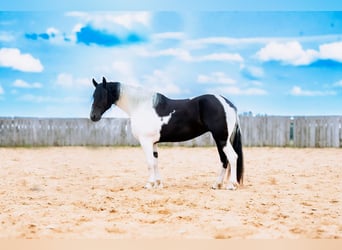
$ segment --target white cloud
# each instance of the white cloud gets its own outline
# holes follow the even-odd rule
[[[26,94],[18,98],[21,102],[22,101],[37,103],[63,103],[61,104],[70,103],[80,103],[85,102],[84,98],[79,97],[75,96],[58,97],[48,96],[34,95],[30,94]]]
[[[68,88],[79,87],[87,87],[91,86],[91,80],[87,78],[76,78],[72,75],[67,73],[60,73],[57,77],[56,84],[62,87]]]
[[[265,47],[258,51],[256,55],[259,60],[264,61],[279,61],[286,64],[297,65],[307,65],[315,61],[318,57],[318,52],[314,50],[304,50],[299,42],[295,41],[283,43],[274,42],[268,43]]]
[[[259,88],[242,88],[235,85],[233,86],[223,87],[211,89],[207,90],[210,92],[221,94],[233,95],[246,96],[256,96],[267,95],[267,91],[263,89]]]
[[[58,100],[59,99],[49,96],[40,96],[29,94],[28,94],[21,96],[19,99],[20,101],[24,101],[38,103],[44,103],[57,102]]]
[[[146,87],[155,91],[167,94],[179,94],[181,91],[179,87],[172,81],[172,77],[165,72],[160,70],[154,70],[151,75],[145,75],[141,78],[143,78],[143,83],[144,87]]]
[[[43,70],[43,66],[40,61],[40,60],[33,57],[32,55],[28,54],[22,54],[19,49],[13,48],[1,48],[0,51],[0,66],[7,67],[9,67],[20,71],[29,72],[42,72]]]
[[[243,75],[248,78],[252,80],[254,80],[262,78],[264,76],[264,72],[263,68],[254,66],[249,66],[241,65],[240,70]]]
[[[185,41],[185,45],[190,48],[195,49],[199,49],[212,45],[219,45],[228,46],[246,44],[257,44],[259,43],[264,44],[268,42],[273,39],[274,40],[273,38],[265,38],[261,37],[251,38],[242,38],[222,37],[205,37],[207,38],[194,39]]]
[[[138,12],[126,12],[122,13],[112,12],[94,12],[90,13],[84,12],[71,12],[67,13],[67,17],[68,16],[76,17],[83,21],[87,23],[91,23],[94,27],[103,29],[112,30],[116,26],[120,26],[126,29],[132,29],[138,26],[149,27],[151,20],[151,13],[144,11],[140,11]]]
[[[113,62],[111,66],[111,70],[113,70],[126,76],[131,75],[132,75],[133,71],[130,63],[123,61],[115,61],[117,62]]]
[[[192,61],[193,59],[191,55],[187,50],[179,48],[170,48],[165,50],[159,51],[157,51],[155,55],[158,56],[173,56],[181,60],[186,61]]]
[[[76,12],[69,12],[65,15],[77,18],[77,23],[72,30],[71,34],[66,37],[72,41],[72,42],[76,42],[76,33],[81,31],[81,29],[87,25],[91,25],[93,28],[100,30],[104,30],[117,35],[126,36],[130,32],[138,33],[144,36],[149,32],[150,25],[152,17],[151,13],[146,11],[130,12]],[[56,36],[64,38],[63,36]]]
[[[83,24],[79,23],[78,23],[75,25],[74,26],[72,30],[72,33],[66,37],[68,38],[68,39],[74,43],[76,43],[77,39],[76,34],[81,31],[81,30],[84,26]]]
[[[336,92],[332,91],[320,91],[304,90],[300,87],[299,86],[295,86],[290,90],[291,95],[298,96],[327,96],[336,95]]]
[[[331,39],[336,39],[336,36],[314,36],[310,37],[252,37],[246,38],[224,37],[209,37],[197,39],[193,39],[185,41],[185,45],[190,48],[195,49],[201,49],[211,45],[220,45],[229,47],[232,46],[236,46],[256,44],[266,44],[274,42],[278,42],[279,43],[283,42],[284,43],[295,40],[306,41],[311,41]]]
[[[162,40],[171,39],[178,40],[182,40],[186,37],[185,33],[181,32],[164,32],[162,33],[157,33],[152,35],[152,40]]]
[[[131,85],[136,85],[136,86],[140,85],[135,73],[134,68],[132,64],[132,62],[124,61],[115,61],[117,62],[113,62],[111,66],[111,74],[115,76],[114,80],[116,81],[120,81]]]
[[[0,95],[3,95],[5,93],[3,88],[0,84]]]
[[[61,32],[57,29],[53,27],[49,27],[46,31],[47,34],[51,36],[54,36],[60,33]]]
[[[72,30],[73,35],[74,34],[78,32],[80,32],[84,25],[80,23],[76,23],[78,24],[75,24]]]
[[[321,59],[328,59],[340,62],[342,62],[342,42],[335,42],[333,43],[329,43],[319,46],[320,56]]]
[[[167,94],[179,94],[181,91],[179,87],[174,83],[172,79],[172,75],[166,71],[159,70],[155,70],[149,74],[145,74],[141,76],[137,74],[131,61],[116,61],[106,66],[102,66],[97,70],[106,75],[107,80],[117,81],[134,86],[144,87],[156,91]]]
[[[342,87],[342,80],[340,80],[336,82],[332,85],[335,87]]]
[[[236,82],[235,80],[227,76],[226,76],[224,72],[214,72],[209,75],[198,75],[197,80],[197,82],[201,83],[205,83],[222,84],[235,84]]]
[[[320,45],[318,50],[308,49],[306,51],[298,41],[292,41],[290,42],[281,43],[277,42],[272,42],[268,43],[265,47],[261,49],[256,53],[256,57],[260,60],[265,62],[268,61],[278,61],[283,63],[292,65],[296,66],[303,65],[308,65],[316,61],[321,60],[333,60],[342,63],[342,42],[338,42],[328,43]]]
[[[114,16],[109,16],[109,20],[113,20],[114,22],[123,26],[127,28],[127,29],[131,29],[136,24],[141,24],[145,26],[148,26],[150,22],[151,16],[149,12],[132,12],[130,13],[125,13],[120,15]]]
[[[240,62],[240,64],[244,60],[239,53],[213,53],[205,55],[199,56],[192,56],[190,52],[188,50],[181,48],[169,48],[164,50],[154,51],[140,50],[139,54],[141,55],[139,56],[150,57],[171,56],[178,58],[180,60],[188,62],[196,62],[217,61],[221,61]]]
[[[95,70],[96,70],[97,74],[106,76],[107,80],[113,81],[117,81],[125,83],[131,85],[140,86],[140,84],[136,76],[133,65],[133,61],[114,61],[113,63],[109,63],[105,65],[98,66]],[[129,52],[125,51],[126,54],[132,52]],[[100,80],[103,78],[99,79]]]
[[[242,90],[242,91],[244,95],[266,95],[267,93],[267,91],[263,89],[257,88],[248,88],[244,90]]]
[[[18,79],[14,81],[13,86],[19,88],[41,88],[42,86],[42,84],[37,82],[31,83],[29,83],[20,79]]]
[[[76,41],[76,37],[74,32],[71,36],[66,36],[66,34],[65,34],[56,28],[54,27],[49,27],[46,31],[46,32],[49,36],[49,41],[53,44],[62,45],[67,43],[67,41],[65,39],[67,38],[74,42]]]
[[[193,57],[193,61],[203,62],[204,61],[224,61],[239,62],[243,62],[243,58],[237,53],[214,53],[206,55],[203,56]]]
[[[250,80],[249,82],[250,84],[255,86],[259,86],[259,87],[264,85],[263,82],[262,82],[258,80]]]
[[[14,40],[15,39],[13,35],[12,35],[7,32],[0,32],[0,41],[3,42],[10,42]]]
[[[268,44],[274,42],[281,43],[285,43],[294,41],[305,42],[317,42],[332,41],[340,39],[340,34],[332,35],[311,36],[289,37],[250,37],[246,38],[224,37],[208,37],[196,39],[191,39],[184,41],[184,45],[189,48],[194,49],[201,49],[207,47],[211,45],[234,46],[239,46],[255,44]]]
[[[192,56],[190,55],[189,51],[186,50],[181,48],[168,48],[168,49],[152,51],[147,51],[149,50],[143,49],[139,50],[138,53],[140,56],[147,57],[153,57],[170,56],[175,57],[181,60],[186,61],[190,61],[192,60]]]

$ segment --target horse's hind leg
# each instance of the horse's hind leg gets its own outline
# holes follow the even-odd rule
[[[212,189],[221,189],[223,186],[224,177],[225,177],[227,169],[222,167],[216,181],[212,186]]]
[[[224,179],[226,175],[228,162],[227,157],[223,149],[224,145],[225,145],[225,141],[219,140],[215,140],[216,142],[217,148],[220,158],[222,165],[221,169],[216,181],[213,185],[212,188],[215,189],[221,189],[223,185]]]
[[[220,140],[219,140],[215,139],[216,143],[221,162],[222,162],[222,167],[216,181],[213,185],[212,188],[214,189],[218,189],[222,188],[224,180],[227,175],[229,176],[229,180],[226,188],[230,190],[234,190],[236,189],[238,185],[237,176],[237,157],[238,157],[229,140],[228,141]]]
[[[235,190],[239,184],[238,185],[237,176],[237,160],[238,156],[234,149],[229,140],[228,139],[227,144],[223,149],[228,158],[229,163],[230,167],[230,171],[229,180],[227,185],[227,189],[231,190]]]

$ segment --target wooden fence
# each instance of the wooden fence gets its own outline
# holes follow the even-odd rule
[[[138,141],[132,136],[130,129],[130,123],[128,119],[112,118],[103,119],[95,124],[88,119],[67,119],[23,118],[0,118],[0,146],[104,146],[127,145],[138,145]],[[342,116],[300,117],[270,116],[240,116],[243,144],[246,146],[276,146],[315,147],[342,147]],[[181,143],[175,143],[175,145],[196,146],[207,146],[214,145],[214,141],[209,133],[192,140]]]
[[[240,116],[240,121],[243,133],[243,142],[245,146],[284,146],[307,147],[342,147],[342,116],[299,116],[295,117],[277,116],[258,116],[254,117],[250,116]]]

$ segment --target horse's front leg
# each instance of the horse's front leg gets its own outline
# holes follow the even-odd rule
[[[157,144],[155,144],[157,143],[153,144],[153,153],[154,163],[153,167],[154,165],[155,181],[156,187],[161,188],[163,188],[163,185],[161,181],[161,177],[159,172],[158,163],[158,153]]]
[[[153,188],[161,188],[163,187],[158,167],[158,163],[157,161],[158,157],[157,146],[152,141],[147,138],[140,138],[139,140],[141,145],[143,149],[147,160],[149,175],[148,181],[146,185],[144,187],[148,189]]]

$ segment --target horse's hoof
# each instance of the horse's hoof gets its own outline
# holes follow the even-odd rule
[[[154,183],[149,182],[143,187],[146,189],[152,189],[154,185]]]
[[[162,184],[161,180],[156,180],[154,184],[154,188],[158,189],[162,189],[163,188],[163,184]]]
[[[149,182],[143,187],[146,189],[154,189],[152,188],[157,189],[162,189],[163,187],[163,185],[161,181],[159,180],[158,180],[154,182]]]
[[[236,190],[238,185],[239,184],[229,183],[226,188],[228,190]]]
[[[212,189],[215,190],[223,188],[222,187],[222,183],[216,183],[212,185]]]

